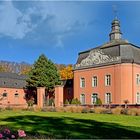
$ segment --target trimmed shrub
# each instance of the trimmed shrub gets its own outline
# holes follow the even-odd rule
[[[128,110],[128,115],[136,116],[140,116],[140,109],[135,108],[131,108],[129,109]]]
[[[54,98],[50,98],[49,101],[49,106],[54,106]]]
[[[100,98],[97,98],[97,100],[95,104],[98,105],[102,105],[102,102]]]
[[[111,108],[112,114],[119,114],[117,115],[122,114],[122,108],[121,107],[117,107],[112,109]]]
[[[80,104],[82,103],[76,98],[74,99],[72,99],[71,104],[81,105]]]
[[[56,112],[56,111],[55,107],[49,106],[47,107],[45,107],[40,110],[43,112]]]
[[[55,110],[56,108],[56,112],[65,112],[65,111],[64,107],[56,107]]]
[[[102,107],[95,107],[94,109],[95,113],[100,114],[104,113],[107,109]]]
[[[121,111],[121,114],[128,115],[128,109],[127,108],[123,108]]]
[[[83,113],[89,113],[90,112],[90,108],[88,107],[83,107],[82,112]]]
[[[83,107],[81,106],[68,106],[64,108],[65,110],[65,112],[80,113],[81,113],[83,109]]]
[[[94,108],[90,108],[89,113],[95,113],[95,112]]]
[[[66,99],[64,104],[67,105],[69,105],[69,103],[68,99]]]

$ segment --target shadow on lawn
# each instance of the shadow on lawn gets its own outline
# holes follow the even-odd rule
[[[120,139],[125,138],[140,138],[140,133],[132,131],[133,130],[128,130],[126,127],[112,123],[99,122],[92,120],[78,119],[66,117],[44,117],[33,115],[27,115],[23,116],[19,116],[11,117],[5,119],[1,119],[0,121],[4,121],[8,122],[8,127],[13,128],[11,129],[16,129],[20,128],[25,130],[28,136],[29,134],[30,138],[34,138],[42,136],[41,138],[68,138],[66,139],[73,138],[80,138],[78,139],[85,138],[99,138],[97,139],[106,138],[117,138],[115,139],[122,138]],[[138,129],[140,128],[133,127],[133,129]]]

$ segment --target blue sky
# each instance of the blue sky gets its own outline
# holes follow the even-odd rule
[[[128,40],[136,45],[140,46],[140,15],[139,17],[140,9],[140,1],[133,2],[129,1],[112,1],[107,2],[103,1],[63,1],[35,1],[0,1],[0,60],[4,60],[11,61],[20,62],[24,61],[31,64],[37,59],[39,55],[43,53],[50,59],[56,63],[61,64],[75,64],[78,56],[78,52],[93,48],[102,44],[109,41],[109,34],[111,30],[111,23],[114,18],[113,8],[114,4],[117,8],[118,13],[118,17],[121,22],[121,30],[123,34],[123,38]]]

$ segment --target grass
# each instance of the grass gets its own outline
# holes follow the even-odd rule
[[[26,134],[31,138],[66,138],[64,139],[77,138],[79,139],[84,138],[95,138],[100,139],[104,138],[105,139],[109,138],[116,139],[128,139],[140,138],[140,116],[134,116],[118,115],[98,114],[94,114],[86,113],[88,114],[80,113],[74,113],[42,112],[18,111],[2,111],[4,112],[0,112],[0,126],[3,127],[7,126],[8,127],[14,130],[21,129],[25,130]]]

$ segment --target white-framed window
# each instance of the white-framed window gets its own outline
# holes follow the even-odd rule
[[[136,84],[139,85],[140,85],[140,74],[136,74]]]
[[[85,87],[85,78],[80,78],[80,87],[83,88]]]
[[[107,104],[111,103],[111,93],[106,93],[105,96],[105,103]]]
[[[138,92],[137,91],[136,98],[136,103],[140,104],[140,93]]]
[[[91,104],[95,104],[96,103],[98,98],[98,94],[97,93],[93,93],[91,96]]]
[[[97,87],[97,81],[98,83],[97,79],[97,76],[93,76],[92,79],[92,87]]]
[[[80,100],[81,104],[85,104],[85,94],[81,94],[80,96]]]
[[[110,86],[111,84],[111,74],[110,76],[109,74],[105,76],[105,86]]]

